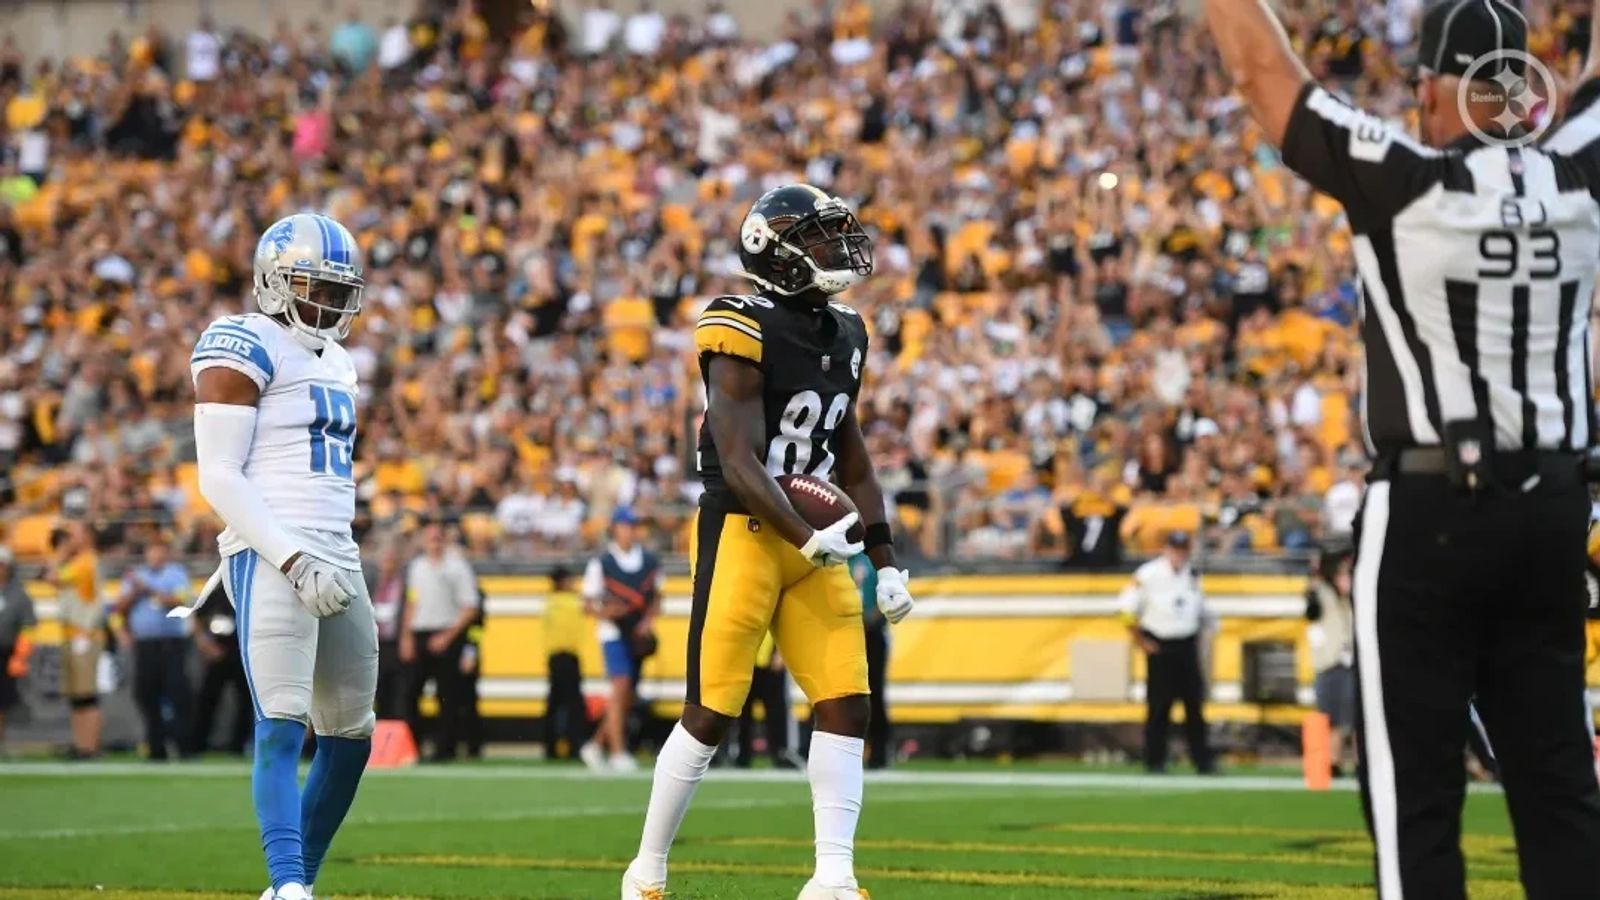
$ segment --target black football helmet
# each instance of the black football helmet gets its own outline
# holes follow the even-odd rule
[[[768,291],[785,296],[809,295],[821,306],[830,296],[842,292],[873,272],[872,241],[846,203],[809,184],[792,184],[776,188],[758,199],[743,221],[740,234],[741,260],[745,275]]]

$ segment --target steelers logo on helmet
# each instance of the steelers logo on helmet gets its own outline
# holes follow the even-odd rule
[[[744,220],[741,230],[741,242],[743,247],[752,254],[758,254],[767,248],[769,228],[765,217],[759,213],[753,212]]]

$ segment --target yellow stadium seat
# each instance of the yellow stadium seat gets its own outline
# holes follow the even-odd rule
[[[53,468],[29,468],[13,473],[18,504],[25,507],[40,505],[57,494],[60,478],[61,470]]]
[[[1256,551],[1270,551],[1279,549],[1278,532],[1273,522],[1265,516],[1257,515],[1251,515],[1244,518],[1242,522],[1250,538],[1250,547]]]
[[[471,544],[481,544],[491,542],[498,538],[501,533],[500,525],[493,515],[482,513],[467,513],[462,516],[460,523],[463,535]]]
[[[52,512],[21,517],[14,522],[8,537],[9,547],[16,556],[22,558],[36,558],[45,556],[49,552],[51,534],[57,522],[57,516]]]
[[[1321,398],[1321,421],[1317,436],[1325,448],[1334,450],[1349,442],[1351,435],[1351,416],[1349,396],[1341,389],[1323,391]]]
[[[1203,522],[1199,506],[1189,503],[1149,503],[1133,506],[1123,521],[1122,534],[1132,549],[1145,552],[1154,552],[1159,550],[1167,534],[1173,531],[1182,530],[1192,533],[1198,530]]]
[[[400,507],[396,500],[396,495],[388,494],[378,494],[371,499],[370,506],[370,511],[373,518],[381,520],[390,518],[398,512]]]
[[[177,484],[183,492],[186,502],[186,509],[197,513],[209,511],[210,507],[201,493],[199,481],[198,464],[194,462],[186,462],[178,464],[175,468],[174,473]]]
[[[906,504],[898,504],[896,508],[896,515],[903,528],[913,531],[919,531],[924,520],[924,511],[918,507]]]

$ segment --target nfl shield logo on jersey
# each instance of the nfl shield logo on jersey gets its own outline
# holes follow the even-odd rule
[[[824,355],[821,359],[821,368],[823,372],[828,372],[831,368],[831,355]]]
[[[862,356],[860,348],[853,350],[850,363],[852,377],[859,380],[861,369]]]

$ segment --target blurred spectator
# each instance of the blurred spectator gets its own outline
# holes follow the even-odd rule
[[[590,57],[599,54],[609,49],[621,30],[622,18],[612,10],[610,0],[593,0],[584,9],[581,15],[580,30],[581,51]]]
[[[1314,690],[1317,709],[1328,716],[1332,730],[1331,762],[1335,778],[1344,774],[1343,763],[1346,744],[1352,739],[1356,708],[1356,678],[1354,663],[1352,594],[1351,590],[1352,554],[1347,551],[1330,553],[1324,556],[1306,592],[1307,637],[1315,673]]]
[[[630,771],[638,767],[628,748],[628,729],[643,662],[657,650],[653,624],[659,613],[662,570],[658,557],[639,542],[638,520],[631,508],[620,507],[613,514],[610,527],[610,541],[605,550],[588,563],[580,591],[590,611],[599,619],[596,631],[611,688],[610,701],[593,741],[583,746],[580,756],[592,770],[607,766],[616,771]]]
[[[377,54],[377,65],[386,73],[394,72],[411,61],[413,51],[410,28],[404,22],[391,17],[387,22],[379,43]]]
[[[244,670],[235,611],[220,581],[208,597],[202,599],[192,617],[194,642],[203,666],[194,702],[194,727],[189,746],[190,753],[198,755],[213,749],[212,737],[215,723],[226,693],[231,689],[231,718],[221,750],[237,756],[244,756],[252,738],[254,717],[253,701]]]
[[[544,740],[547,759],[571,758],[588,738],[588,712],[583,692],[579,653],[589,637],[582,598],[572,588],[570,571],[558,566],[550,572],[551,590],[547,596],[543,619],[548,687],[544,724]]]
[[[474,570],[458,547],[448,545],[443,523],[432,520],[421,529],[421,553],[410,560],[405,575],[407,602],[402,615],[398,657],[410,670],[406,717],[419,743],[423,735],[420,700],[428,682],[434,683],[439,709],[434,721],[432,762],[455,760],[463,717],[462,705],[466,702],[463,652],[467,642],[467,631],[479,616],[478,590]]]
[[[202,15],[197,28],[189,33],[185,41],[185,61],[184,76],[190,81],[198,83],[212,82],[220,76],[224,40],[217,32],[209,15]]]
[[[56,589],[64,642],[62,666],[62,694],[70,708],[72,741],[71,756],[76,759],[89,759],[100,755],[102,716],[98,703],[101,690],[100,669],[105,646],[105,610],[100,599],[99,562],[94,549],[92,534],[83,521],[71,520],[52,535],[52,559],[46,573],[46,581]]]
[[[3,755],[6,716],[21,700],[18,684],[28,673],[33,643],[33,633],[37,624],[33,604],[17,574],[10,551],[0,546],[0,755]]]
[[[330,40],[330,54],[348,75],[358,75],[366,70],[378,50],[378,37],[373,28],[362,19],[359,8],[353,7],[349,10],[346,20],[333,30]]]
[[[1323,535],[1326,540],[1350,540],[1353,534],[1354,523],[1360,509],[1364,480],[1359,469],[1354,466],[1348,466],[1343,469],[1338,480],[1328,488],[1323,500]]]
[[[651,57],[660,52],[667,27],[666,21],[663,15],[654,9],[653,0],[638,0],[639,6],[638,10],[626,20],[623,31],[624,44],[628,52],[634,56]]]
[[[707,6],[704,28],[707,37],[713,42],[720,44],[728,44],[737,41],[739,34],[739,26],[737,21],[727,10],[725,4],[712,0]]]
[[[192,690],[187,671],[189,625],[185,619],[167,617],[167,612],[185,603],[189,593],[189,579],[184,567],[172,560],[168,542],[159,535],[146,546],[142,563],[128,570],[123,577],[117,610],[123,621],[122,639],[132,647],[134,694],[144,726],[148,758],[153,761],[168,759],[170,741],[182,757],[190,756]]]
[[[402,611],[406,605],[406,571],[399,540],[391,540],[378,552],[375,564],[370,568],[367,586],[373,605],[378,634],[379,664],[378,682],[375,697],[375,713],[378,719],[397,719],[405,717],[406,668],[400,661],[399,651]]]

